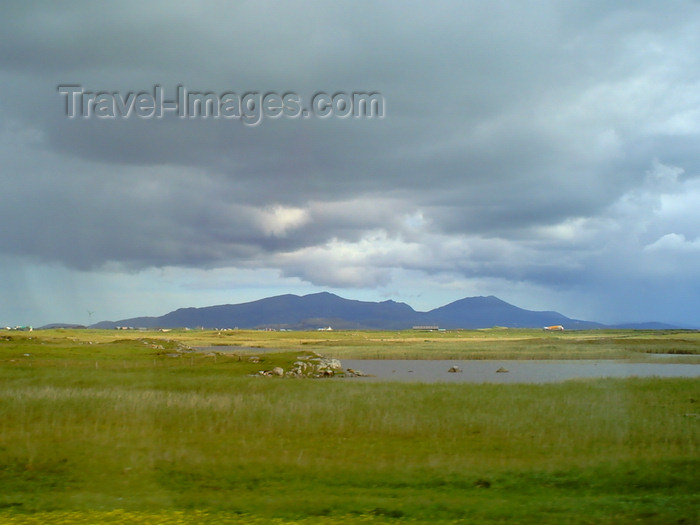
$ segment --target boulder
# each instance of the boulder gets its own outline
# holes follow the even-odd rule
[[[310,377],[320,378],[321,377],[333,377],[338,371],[342,371],[342,365],[339,360],[328,358],[319,355],[306,360],[297,360],[290,369],[286,371],[280,367],[276,367],[271,370],[257,372],[259,375],[268,376],[283,376],[299,378]]]
[[[323,357],[319,361],[318,368],[325,368],[333,370],[338,370],[342,369],[342,364],[338,359],[328,358]]]

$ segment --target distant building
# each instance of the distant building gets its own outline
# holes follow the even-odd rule
[[[436,325],[419,325],[417,326],[413,326],[412,330],[431,331],[438,331],[439,327]]]

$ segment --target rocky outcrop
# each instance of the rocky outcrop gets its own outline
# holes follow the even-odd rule
[[[276,367],[271,370],[261,371],[257,375],[270,376],[301,378],[313,378],[332,377],[338,374],[343,374],[342,363],[337,359],[329,358],[316,354],[310,357],[305,356],[299,357],[289,370],[285,370],[280,367]]]

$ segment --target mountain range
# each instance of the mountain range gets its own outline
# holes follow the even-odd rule
[[[158,317],[139,317],[114,321],[105,321],[95,324],[94,328],[138,327],[151,328],[201,327],[206,328],[231,328],[315,329],[329,327],[336,329],[407,329],[417,326],[429,326],[447,329],[472,329],[498,326],[514,328],[539,328],[552,325],[561,325],[568,329],[610,328],[605,325],[595,322],[572,319],[554,311],[533,311],[523,309],[508,303],[494,296],[465,298],[426,312],[417,311],[407,304],[393,301],[373,302],[346,299],[326,291],[302,296],[289,294],[266,298],[250,302],[195,308],[182,308]],[[635,328],[674,328],[660,323],[639,324]]]

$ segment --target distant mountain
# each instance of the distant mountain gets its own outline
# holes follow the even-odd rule
[[[48,324],[37,328],[37,330],[56,329],[84,329],[88,328],[84,325],[79,324],[61,323],[54,323]]]
[[[465,298],[427,312],[418,312],[406,304],[393,301],[373,302],[349,300],[327,292],[301,296],[288,294],[245,303],[197,308],[182,308],[159,317],[139,317],[112,322],[106,321],[95,324],[94,328],[114,328],[120,326],[152,328],[198,327],[211,328],[265,328],[312,329],[330,326],[336,329],[406,329],[415,326],[437,326],[450,329],[463,328],[485,328],[494,326],[515,327],[539,327],[551,325],[563,325],[567,328],[603,328],[602,324],[571,319],[556,312],[542,312],[525,310],[512,305],[493,296]]]
[[[540,327],[554,325],[564,325],[568,328],[582,329],[587,328],[599,328],[604,326],[598,323],[575,320],[553,311],[532,311],[523,309],[510,304],[494,296],[476,297],[465,298],[427,312],[425,316],[429,323],[437,324],[445,328],[481,328],[494,326],[519,327],[523,328]]]
[[[319,327],[331,324],[362,328],[404,327],[413,317],[418,315],[409,305],[392,301],[378,303],[344,299],[326,292],[302,296],[288,294],[235,305],[225,305],[197,308],[182,308],[160,317],[142,317],[122,320],[115,323],[98,323],[97,327],[131,326],[146,327],[208,327],[229,328],[238,327],[242,328],[273,327],[284,328]],[[313,318],[312,326],[307,326]]]
[[[687,326],[671,325],[666,323],[658,322],[639,322],[637,323],[623,323],[612,325],[607,326],[607,328],[622,329],[645,330],[659,330],[682,329],[694,329],[693,327]]]

